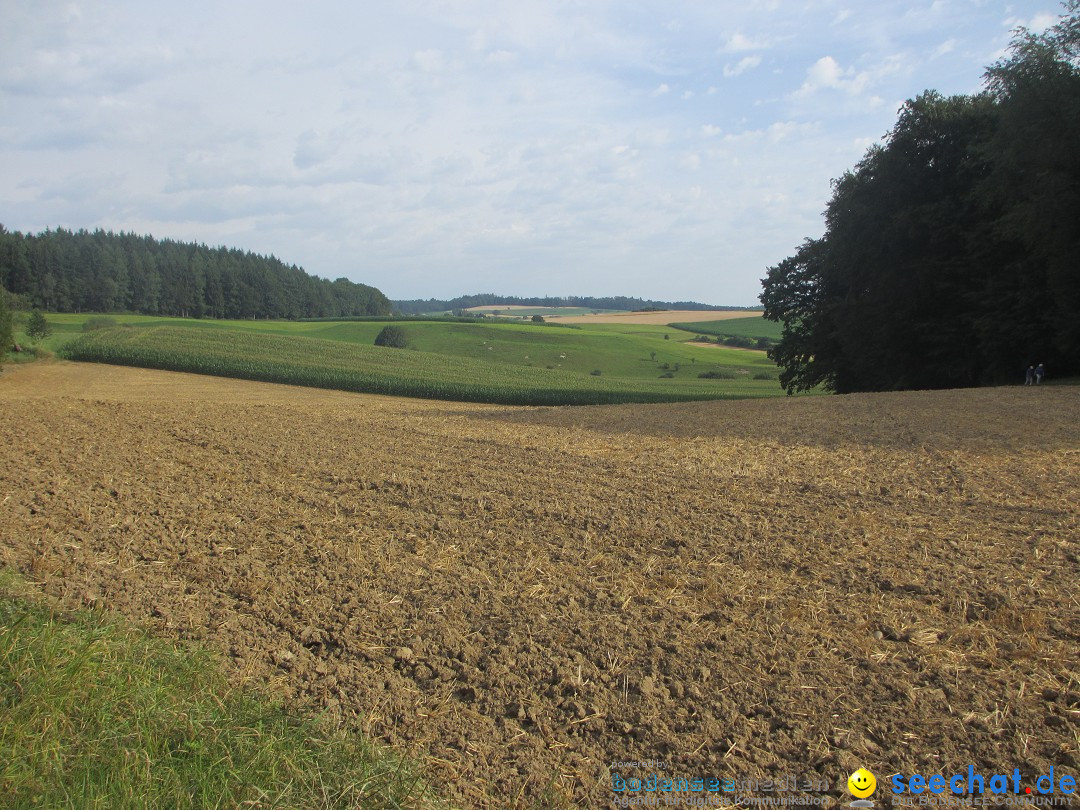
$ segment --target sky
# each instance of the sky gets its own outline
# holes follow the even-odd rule
[[[600,0],[345,0],[204,2],[0,0],[0,224],[25,233],[58,227],[124,231],[272,254],[317,276],[371,283],[393,299],[440,298],[483,292],[522,296],[613,295],[743,306],[756,304],[766,270],[794,252],[805,237],[820,237],[831,184],[889,131],[903,102],[930,88],[945,94],[978,92],[985,68],[1004,55],[1017,25],[1039,31],[1056,22],[1063,7],[1051,0],[877,0],[614,1]]]

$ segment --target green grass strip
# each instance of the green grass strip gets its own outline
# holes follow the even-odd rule
[[[255,697],[230,688],[208,652],[176,647],[95,612],[57,613],[8,571],[0,571],[0,804],[6,807],[149,808],[287,807],[294,808],[414,808],[435,806],[413,769],[394,756],[354,736],[333,730],[318,721],[294,717]]]
[[[777,322],[769,321],[759,316],[715,321],[671,323],[672,328],[697,334],[724,337],[744,337],[756,339],[763,338],[778,341],[782,336],[782,324]]]

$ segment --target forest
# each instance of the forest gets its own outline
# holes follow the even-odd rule
[[[59,312],[132,312],[155,315],[240,319],[334,317],[390,314],[391,304],[379,289],[340,278],[333,282],[307,274],[303,269],[277,259],[236,249],[167,240],[121,232],[54,229],[35,234],[8,231],[0,224],[0,286],[7,290],[16,306]]]
[[[856,166],[834,182],[822,238],[805,240],[795,254],[768,270],[761,297],[766,318],[783,323],[783,337],[769,353],[781,368],[780,380],[789,393],[818,387],[837,392],[946,388],[1022,381],[1027,367],[1044,363],[1051,378],[1080,374],[1080,88],[1080,0],[1069,0],[1058,24],[1039,34],[1018,28],[1007,56],[988,68],[981,94],[947,97],[930,90],[905,103],[883,144],[872,146]]]

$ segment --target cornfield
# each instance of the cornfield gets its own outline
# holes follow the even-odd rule
[[[635,380],[585,375],[561,370],[507,365],[423,352],[352,344],[337,341],[227,330],[163,327],[106,329],[81,335],[59,352],[67,359],[201,374],[347,391],[443,400],[520,405],[584,405],[724,399],[776,395],[775,384],[767,386],[746,379],[722,383],[698,380]]]

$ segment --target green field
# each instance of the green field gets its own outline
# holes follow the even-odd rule
[[[520,404],[593,404],[781,396],[776,370],[764,353],[697,344],[690,333],[662,325],[602,324],[559,328],[541,324],[480,321],[476,323],[412,320],[396,322],[407,336],[408,349],[386,349],[372,345],[385,321],[224,321],[115,315],[116,328],[83,332],[83,325],[91,315],[53,314],[47,316],[54,333],[37,345],[71,359],[114,363],[356,391],[442,399]]]
[[[759,316],[727,320],[679,323],[672,323],[671,327],[696,334],[725,337],[744,337],[756,339],[767,338],[776,341],[782,337],[782,323],[770,321]]]
[[[579,316],[593,314],[606,314],[627,312],[624,310],[602,309],[594,309],[583,307],[544,307],[540,306],[532,307],[511,308],[494,306],[475,307],[465,311],[472,313],[487,315],[498,313],[498,317],[505,318],[516,318],[531,317],[537,315],[544,317],[562,317]]]

